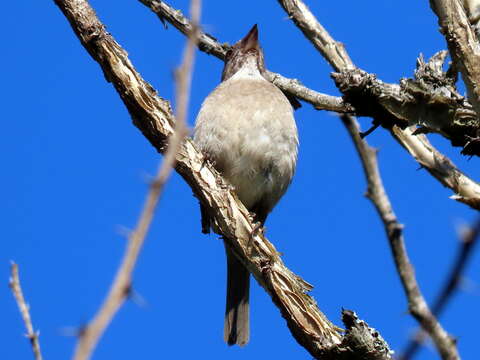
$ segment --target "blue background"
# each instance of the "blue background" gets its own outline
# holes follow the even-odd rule
[[[18,262],[23,286],[46,360],[70,358],[76,339],[68,335],[91,318],[106,294],[125,248],[125,231],[136,224],[147,189],[148,179],[155,173],[160,157],[135,127],[114,89],[75,37],[69,25],[53,1],[6,1],[3,19],[0,23],[2,83],[0,90],[3,123],[0,147],[2,174],[0,178],[2,237],[0,244],[0,326],[0,359],[32,359],[18,310],[8,288],[9,260]],[[340,308],[352,309],[381,332],[394,350],[402,349],[415,327],[396,273],[382,226],[370,202],[363,196],[366,185],[357,155],[343,126],[334,114],[316,111],[306,103],[296,114],[301,144],[298,168],[293,184],[267,222],[267,234],[291,269],[316,286],[312,294],[328,317],[340,326]],[[174,174],[167,186],[133,278],[137,301],[127,301],[108,329],[95,352],[94,359],[220,358],[311,358],[293,339],[280,315],[265,292],[254,283],[252,291],[251,342],[245,348],[228,348],[222,341],[225,282],[224,250],[216,235],[202,236],[197,201],[180,177]],[[472,210],[447,198],[452,194],[423,170],[382,128],[368,137],[369,142],[380,150],[379,159],[385,185],[400,221],[406,225],[405,238],[422,290],[430,301],[437,292],[458,247],[458,228],[476,218]],[[391,1],[348,1],[339,6],[330,1],[308,1],[312,10],[335,39],[343,42],[356,65],[390,83],[411,76],[420,51],[427,57],[446,47],[427,1]],[[223,42],[236,42],[257,22],[269,69],[296,78],[319,92],[338,94],[329,76],[331,69],[274,1],[204,1],[202,27]],[[134,65],[165,99],[173,100],[173,71],[180,61],[185,39],[175,28],[164,29],[155,15],[137,1],[96,1],[91,2],[107,29],[128,52]],[[478,335],[475,318],[479,299],[477,253],[460,288],[441,320],[447,330],[458,337],[459,350],[465,359],[476,359]],[[203,99],[218,84],[223,63],[213,57],[198,52],[188,121],[192,125]],[[469,161],[437,135],[429,139],[474,178],[478,175],[477,157]],[[422,359],[438,359],[430,345],[420,353]],[[188,1],[172,1],[172,5],[188,13]],[[370,119],[360,119],[364,130],[370,126]]]

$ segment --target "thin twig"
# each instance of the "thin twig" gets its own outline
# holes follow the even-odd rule
[[[369,186],[367,195],[375,205],[377,211],[383,222],[391,248],[397,269],[409,303],[409,310],[421,325],[432,337],[443,359],[459,359],[455,343],[443,328],[429,309],[427,304],[421,293],[415,277],[414,271],[408,257],[403,239],[402,228],[395,215],[382,185],[376,162],[375,151],[369,147],[365,141],[361,141],[358,125],[353,117],[344,114],[342,120],[347,128],[361,158]],[[343,46],[335,41],[321,25],[305,4],[300,0],[278,0],[293,21],[302,31],[307,39],[313,43],[332,66],[338,71],[347,70],[355,67]],[[319,44],[327,44],[324,49]],[[339,53],[343,56],[338,57]]]
[[[480,229],[480,217],[476,222],[463,233],[460,239],[460,245],[454,262],[444,284],[440,290],[432,306],[432,313],[437,317],[442,313],[458,286],[469,260],[473,254],[475,246],[479,243]],[[400,359],[404,360],[408,360],[413,358],[425,340],[427,336],[425,332],[419,329],[405,348]]]
[[[187,134],[186,118],[196,43],[196,31],[192,30],[187,41],[182,64],[177,72],[177,114],[176,131],[170,138],[167,152],[154,180],[151,184],[144,206],[135,230],[130,234],[123,261],[118,270],[106,299],[92,321],[80,331],[79,338],[74,355],[74,360],[84,360],[89,359],[97,343],[118,310],[125,301],[131,292],[132,273],[151,223],[157,205],[164,186],[174,166],[176,157],[184,138]],[[192,20],[194,24],[198,24],[200,15],[201,0],[191,0],[191,7]]]
[[[27,330],[26,336],[29,340],[34,354],[35,360],[42,360],[39,339],[39,333],[34,331],[29,310],[29,307],[25,300],[21,286],[19,276],[18,265],[12,261],[11,268],[11,275],[9,285],[12,291],[18,306],[24,323]]]

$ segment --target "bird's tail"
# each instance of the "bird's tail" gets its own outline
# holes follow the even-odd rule
[[[227,258],[227,286],[226,307],[224,327],[224,340],[229,345],[237,344],[242,346],[248,343],[250,334],[249,323],[249,299],[250,275],[248,271],[229,249],[228,246],[225,246]]]

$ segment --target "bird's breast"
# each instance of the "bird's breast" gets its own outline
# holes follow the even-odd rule
[[[286,190],[293,176],[297,156],[298,136],[291,105],[278,88],[262,78],[258,80],[230,80],[221,84],[208,96],[203,104],[196,121],[194,140],[201,150],[206,153],[226,179],[234,186],[240,199],[248,209],[261,199],[267,197],[272,208]]]

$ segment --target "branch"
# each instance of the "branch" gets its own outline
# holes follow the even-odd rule
[[[176,170],[190,186],[195,194],[214,216],[220,231],[229,245],[262,287],[266,290],[285,318],[288,326],[296,340],[309,351],[312,356],[318,359],[358,359],[356,352],[362,342],[361,336],[362,332],[354,330],[366,325],[357,321],[347,321],[353,317],[346,317],[348,337],[339,335],[339,329],[330,322],[318,308],[314,299],[307,294],[311,286],[288,269],[283,263],[278,252],[262,233],[254,230],[251,217],[247,210],[238,200],[231,188],[197,150],[190,139],[184,139],[176,158]],[[126,53],[106,30],[86,0],[54,0],[67,18],[82,44],[90,54],[100,65],[107,79],[113,84],[126,106],[136,125],[159,152],[165,152],[165,140],[174,133],[173,128],[175,121],[168,102],[158,97],[154,90],[135,70]],[[388,347],[373,329],[369,338],[363,339],[364,343],[372,343],[372,347],[377,349],[376,353],[364,355],[363,359],[383,359],[387,360],[391,358]]]
[[[477,37],[477,39],[480,39],[480,1],[478,0],[463,0],[463,3],[470,23]]]
[[[421,54],[417,61],[417,66],[413,78],[401,79],[399,85],[386,83],[378,79],[375,75],[367,73],[359,69],[345,71],[331,75],[340,91],[344,94],[343,99],[354,106],[356,115],[372,117],[374,124],[390,129],[395,125],[403,129],[409,126],[419,126],[414,135],[418,133],[437,133],[450,140],[453,146],[462,146],[462,154],[469,155],[480,155],[480,141],[472,141],[480,132],[480,123],[472,106],[457,90],[455,86],[455,79],[450,70],[444,73],[443,66],[448,51],[439,51],[427,63]]]
[[[39,333],[34,331],[29,311],[29,307],[25,300],[21,286],[19,276],[18,265],[12,262],[11,267],[11,276],[9,281],[9,285],[11,289],[16,301],[24,323],[27,330],[26,336],[29,340],[34,354],[35,360],[42,360],[42,357],[40,349],[39,337]]]
[[[447,334],[429,308],[421,292],[415,277],[414,269],[409,259],[405,245],[403,235],[403,225],[399,223],[383,186],[378,167],[376,154],[376,150],[370,147],[359,135],[359,127],[355,119],[349,116],[342,116],[341,119],[350,134],[361,160],[368,186],[367,192],[366,196],[371,200],[375,207],[379,216],[382,220],[395,262],[409,305],[409,311],[417,320],[421,325],[425,331],[431,335],[443,359],[459,359],[454,340]]]
[[[349,113],[355,111],[349,104],[344,102],[342,98],[319,93],[304,86],[296,79],[288,79],[277,73],[267,71],[268,80],[272,82],[283,91],[290,94],[315,106],[316,110],[324,110],[342,113]],[[173,8],[163,1],[155,0],[138,0],[153,11],[165,25],[165,21],[171,24],[183,34],[187,34],[191,27],[191,25],[187,18],[183,16],[180,10]],[[199,32],[198,46],[200,50],[208,54],[212,54],[221,60],[225,60],[225,55],[230,47],[227,43],[221,44],[212,36],[206,33]]]
[[[302,32],[304,35],[322,55],[332,67],[336,71],[342,71],[355,69],[356,67],[347,52],[343,44],[334,40],[322,25],[317,20],[308,8],[302,1],[296,0],[278,0],[278,1],[289,17]]]
[[[159,169],[155,178],[150,187],[142,212],[135,230],[130,234],[128,244],[122,263],[119,268],[106,299],[92,321],[82,329],[75,351],[74,360],[84,360],[89,359],[97,343],[116,313],[125,301],[131,292],[132,273],[151,223],[161,194],[174,166],[176,156],[187,133],[186,119],[196,42],[196,32],[194,26],[188,37],[187,44],[185,49],[183,62],[177,72],[177,120],[174,134],[169,137],[169,145],[163,162]],[[194,24],[198,24],[200,15],[200,0],[192,0],[191,7],[192,20]],[[85,15],[92,15],[88,11]]]
[[[421,134],[413,135],[414,129],[408,128],[404,130],[394,126],[390,132],[406,150],[413,156],[415,160],[443,185],[453,190],[455,194],[449,198],[466,204],[475,209],[480,209],[480,185],[476,182],[472,180],[459,170],[451,160],[433,147],[425,136]]]
[[[448,48],[456,68],[459,70],[466,86],[469,100],[478,115],[480,115],[480,89],[478,81],[480,78],[480,47],[474,31],[471,26],[463,5],[459,0],[430,0],[430,5],[437,16],[439,24],[447,42]]]
[[[476,223],[467,229],[462,235],[460,239],[460,245],[455,260],[443,286],[439,292],[432,306],[432,312],[435,316],[439,316],[443,311],[460,283],[461,279],[469,260],[474,252],[474,248],[479,241],[480,231],[480,217],[476,222]],[[408,345],[406,346],[400,359],[403,360],[407,360],[412,359],[426,338],[426,334],[423,330],[418,330]]]

